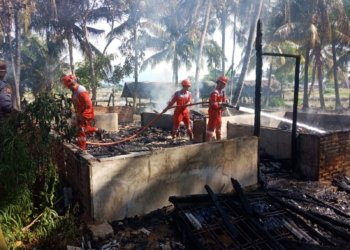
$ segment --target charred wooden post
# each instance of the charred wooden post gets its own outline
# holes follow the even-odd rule
[[[255,108],[254,129],[254,135],[258,137],[260,136],[260,122],[261,102],[261,91],[262,71],[262,40],[261,23],[259,19],[258,22],[257,27],[256,48],[256,77],[255,98]]]
[[[297,117],[298,109],[297,111],[298,103],[299,83],[300,62],[300,56],[298,55],[299,56],[295,56],[296,61],[295,68],[295,76],[294,93],[293,110],[293,114],[292,133],[292,142],[291,140],[292,146],[292,166],[295,170],[297,166]]]
[[[231,182],[235,191],[241,202],[242,206],[242,207],[246,213],[247,212],[250,215],[252,215],[252,209],[249,203],[249,202],[245,196],[241,187],[239,183],[236,179],[232,178],[231,177]]]

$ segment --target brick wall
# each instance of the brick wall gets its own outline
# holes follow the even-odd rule
[[[308,180],[331,181],[338,174],[343,173],[350,176],[350,131],[340,131],[336,132],[328,133],[324,135],[300,134],[298,138],[299,144],[299,169],[303,176]]]
[[[343,173],[350,175],[350,130],[345,132],[336,132],[320,137],[320,166],[319,179],[322,180],[331,181],[336,174]]]

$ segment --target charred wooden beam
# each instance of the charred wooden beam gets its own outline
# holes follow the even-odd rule
[[[207,249],[198,241],[198,238],[196,238],[196,235],[192,233],[192,229],[185,223],[183,223],[183,220],[180,215],[179,212],[176,212],[172,214],[172,217],[176,225],[180,232],[182,232],[182,238],[183,242],[187,245],[189,245],[196,249],[203,250]]]
[[[252,209],[249,203],[249,202],[244,194],[240,184],[239,183],[236,179],[232,178],[231,177],[231,182],[237,194],[243,208],[243,209],[247,214],[252,215]]]
[[[293,220],[288,219],[282,219],[283,225],[295,236],[300,240],[306,242],[314,244],[318,244],[318,242],[314,239],[307,233],[302,229],[295,224]]]
[[[333,241],[330,240],[323,235],[313,227],[306,223],[304,217],[295,213],[296,212],[289,212],[289,216],[297,223],[301,225],[302,227],[307,229],[315,239],[318,239],[318,241],[323,243],[324,245],[337,246],[337,244]]]
[[[334,181],[333,179],[333,184],[338,187],[342,190],[347,191],[345,192],[350,193],[350,187],[345,181],[336,179]]]
[[[303,210],[289,203],[284,201],[270,192],[268,192],[268,196],[282,205],[291,210],[318,224],[324,228],[341,237],[346,240],[350,239],[350,234],[346,231],[342,229],[335,227],[330,223],[310,213],[306,212]]]
[[[255,215],[251,206],[243,191],[239,182],[233,178],[231,178],[231,182],[236,192],[241,203],[241,205],[243,209],[242,213],[249,222],[268,240],[271,247],[273,249],[279,250],[280,249],[286,249],[275,239],[257,222],[256,222],[255,218],[250,217],[254,215]]]
[[[350,224],[342,220],[339,220],[326,215],[321,214],[317,212],[311,211],[310,212],[310,213],[316,216],[321,218],[322,219],[331,223],[334,225],[335,225],[347,228],[348,229],[350,229]]]
[[[222,218],[225,226],[233,239],[237,237],[238,233],[237,230],[234,225],[230,222],[230,218],[228,214],[226,212],[221,206],[216,196],[212,190],[208,185],[205,185],[205,188],[209,195],[209,196],[211,199]]]
[[[350,218],[350,215],[342,211],[336,207],[321,200],[316,197],[315,197],[312,195],[305,193],[306,196],[318,202],[326,207],[330,208],[336,213],[347,218]]]

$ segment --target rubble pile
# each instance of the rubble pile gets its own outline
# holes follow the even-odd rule
[[[115,145],[106,146],[92,145],[88,145],[87,152],[97,158],[102,158],[128,154],[138,152],[153,151],[162,148],[174,147],[182,145],[191,144],[187,137],[185,132],[181,130],[180,137],[175,140],[171,139],[170,132],[162,129],[152,127],[147,129],[141,133],[141,135],[129,141],[118,143],[117,142],[124,140],[129,137],[137,133],[140,128],[138,124],[131,125],[125,125],[120,127],[118,132],[108,132],[104,134],[102,140],[98,140],[94,137],[89,138],[89,141],[93,142],[106,143],[116,142]]]

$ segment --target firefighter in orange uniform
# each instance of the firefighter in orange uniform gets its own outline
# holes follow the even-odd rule
[[[181,82],[182,85],[182,89],[175,92],[167,107],[167,109],[174,105],[176,102],[176,107],[174,111],[173,118],[173,122],[172,133],[171,131],[172,138],[176,138],[179,134],[179,130],[181,121],[183,121],[186,127],[187,131],[187,134],[189,137],[191,141],[193,137],[193,134],[190,122],[190,113],[188,107],[182,105],[191,104],[192,104],[192,95],[189,89],[191,87],[191,83],[190,80],[186,79]]]
[[[70,74],[63,77],[63,81],[64,85],[72,91],[72,100],[73,104],[76,114],[76,125],[80,128],[77,137],[77,144],[82,150],[86,150],[86,135],[92,134],[95,132],[99,132],[97,128],[92,126],[92,124],[94,117],[94,111],[91,99],[88,92],[85,87],[79,84],[75,75]]]
[[[216,140],[220,140],[221,138],[221,134],[222,116],[223,108],[222,103],[227,103],[227,100],[225,96],[224,89],[225,88],[228,81],[228,78],[225,76],[221,76],[217,79],[216,83],[217,85],[214,91],[210,94],[209,103],[209,107],[208,112],[209,118],[207,126],[206,137],[206,141],[211,141],[213,137],[215,131]]]

